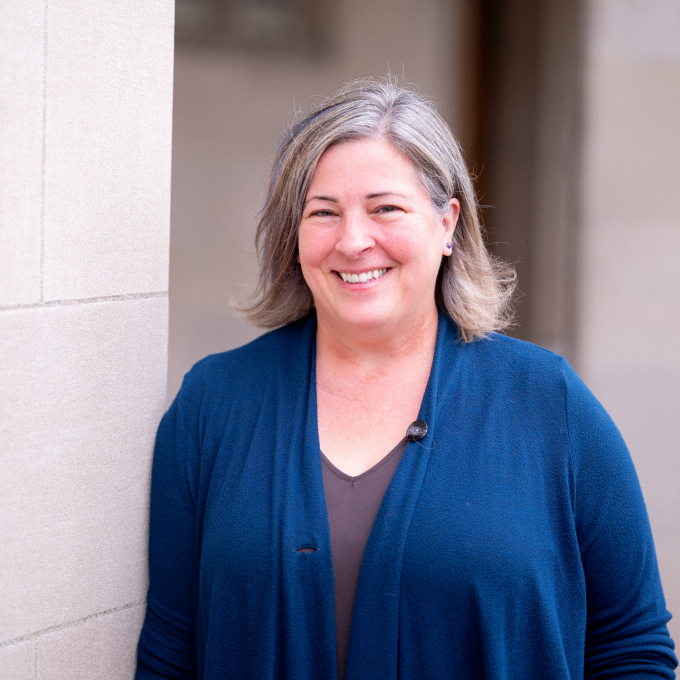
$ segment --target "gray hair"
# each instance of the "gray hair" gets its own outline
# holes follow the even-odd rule
[[[442,259],[435,292],[435,303],[458,325],[463,340],[467,342],[504,328],[511,322],[510,302],[516,279],[514,269],[490,256],[483,241],[475,192],[459,145],[433,103],[413,91],[400,86],[394,77],[383,79],[368,78],[352,81],[321,103],[317,109],[293,125],[281,142],[273,165],[267,197],[256,232],[256,244],[260,265],[259,281],[250,304],[236,307],[245,318],[259,326],[273,328],[302,318],[314,309],[314,300],[297,261],[298,232],[306,196],[316,166],[323,152],[333,144],[367,138],[388,140],[414,164],[437,212],[442,215],[448,209],[450,198],[457,198],[462,210],[454,233],[452,255]]]

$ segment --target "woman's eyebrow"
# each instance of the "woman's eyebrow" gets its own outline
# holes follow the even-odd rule
[[[409,196],[397,192],[387,191],[381,191],[366,195],[366,199],[372,199],[381,197],[386,196],[396,196],[405,198],[409,200]],[[338,199],[332,197],[320,195],[315,195],[308,198],[303,205],[303,210],[310,201],[315,200],[319,200],[337,203],[339,202]]]
[[[329,201],[330,202],[338,203],[338,200],[334,198],[326,196],[317,195],[309,197],[305,202],[305,205],[309,202],[316,199],[317,200]]]
[[[397,196],[402,197],[408,199],[408,196],[397,192],[387,191],[383,191],[381,192],[373,193],[366,196],[367,199],[371,199],[390,195],[391,196]]]

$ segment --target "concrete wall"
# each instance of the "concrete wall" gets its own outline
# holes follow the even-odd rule
[[[405,76],[406,82],[416,83],[423,94],[433,97],[456,131],[466,134],[462,94],[466,89],[462,50],[466,40],[464,0],[373,0],[342,0],[327,3],[328,14],[325,19],[327,50],[322,57],[237,53],[177,46],[175,64],[175,95],[173,148],[172,229],[170,280],[170,350],[168,399],[174,398],[185,372],[204,355],[237,347],[262,332],[237,319],[229,306],[230,296],[247,297],[256,279],[257,269],[253,246],[256,223],[276,145],[297,108],[305,109],[353,77],[393,73]]]
[[[581,375],[611,414],[628,443],[638,471],[650,515],[669,609],[680,619],[680,265],[680,4],[675,0],[591,0],[588,4],[585,85],[584,167],[581,182],[582,214],[578,279],[578,363]],[[680,639],[680,625],[676,619],[669,624],[676,640]]]
[[[167,301],[174,3],[170,0],[6,0],[0,4],[0,352],[0,546],[0,678],[14,680],[130,678],[134,670],[136,641],[143,617],[147,580],[146,569],[148,484],[153,440],[164,403],[166,377]]]

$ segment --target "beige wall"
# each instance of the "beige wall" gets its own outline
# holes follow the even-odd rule
[[[136,641],[144,613],[148,486],[153,437],[163,408],[166,382],[167,294],[173,34],[173,3],[168,0],[7,0],[0,4],[0,352],[0,546],[0,678],[14,680],[130,678],[133,674]]]
[[[581,186],[583,214],[579,256],[578,323],[578,353],[580,373],[619,425],[633,455],[649,510],[669,609],[680,618],[680,264],[680,4],[675,0],[589,0],[585,85],[584,165]],[[680,637],[680,626],[675,619],[670,626],[677,642]]]
[[[329,13],[324,24],[328,33],[328,53],[322,58],[226,53],[178,47],[176,54],[173,152],[172,227],[170,281],[170,353],[168,398],[174,398],[185,372],[204,355],[237,347],[262,332],[237,319],[229,307],[229,296],[247,297],[256,278],[256,262],[253,250],[254,232],[270,165],[278,140],[297,107],[304,109],[351,78],[370,75],[402,74],[424,94],[434,98],[455,129],[463,131],[463,107],[457,94],[463,73],[457,66],[464,32],[463,2],[444,0],[383,0],[379,1],[343,0],[329,4]]]

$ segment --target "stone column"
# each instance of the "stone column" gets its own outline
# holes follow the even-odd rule
[[[131,679],[147,584],[148,490],[154,433],[163,410],[166,385],[167,311],[174,3],[167,0],[4,0],[0,5],[0,679],[16,680]]]
[[[628,444],[640,478],[652,524],[669,611],[680,617],[680,380],[680,4],[675,0],[588,0],[585,70],[583,168],[580,194],[582,205],[578,299],[578,371],[615,420]],[[677,642],[680,632],[676,618],[669,626]]]

